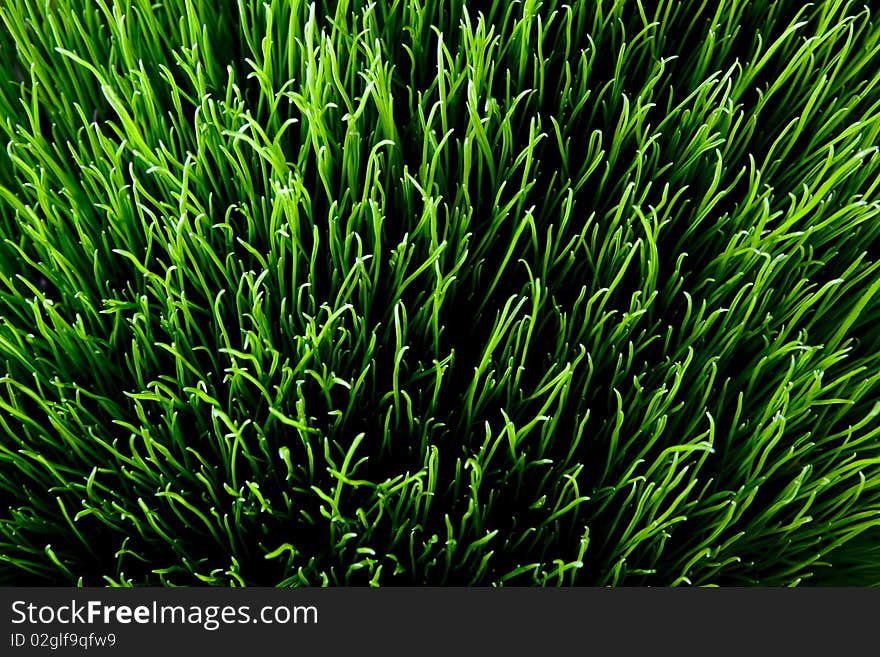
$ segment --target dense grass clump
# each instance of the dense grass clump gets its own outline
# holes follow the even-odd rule
[[[880,583],[880,21],[856,2],[576,0],[469,2],[440,0],[209,2],[205,0],[5,0],[0,9],[0,316],[0,584],[222,585],[465,584],[611,585]]]

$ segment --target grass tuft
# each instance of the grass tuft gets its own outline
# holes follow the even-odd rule
[[[880,153],[880,23],[858,2],[495,1],[267,2],[7,0],[0,11],[0,350],[0,583],[107,585],[735,585],[880,584]]]

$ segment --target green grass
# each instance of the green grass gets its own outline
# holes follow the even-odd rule
[[[592,0],[463,3],[443,0],[208,2],[204,0],[4,0],[0,10],[0,251],[0,584],[175,585],[713,585],[880,584],[880,22],[859,2]]]

